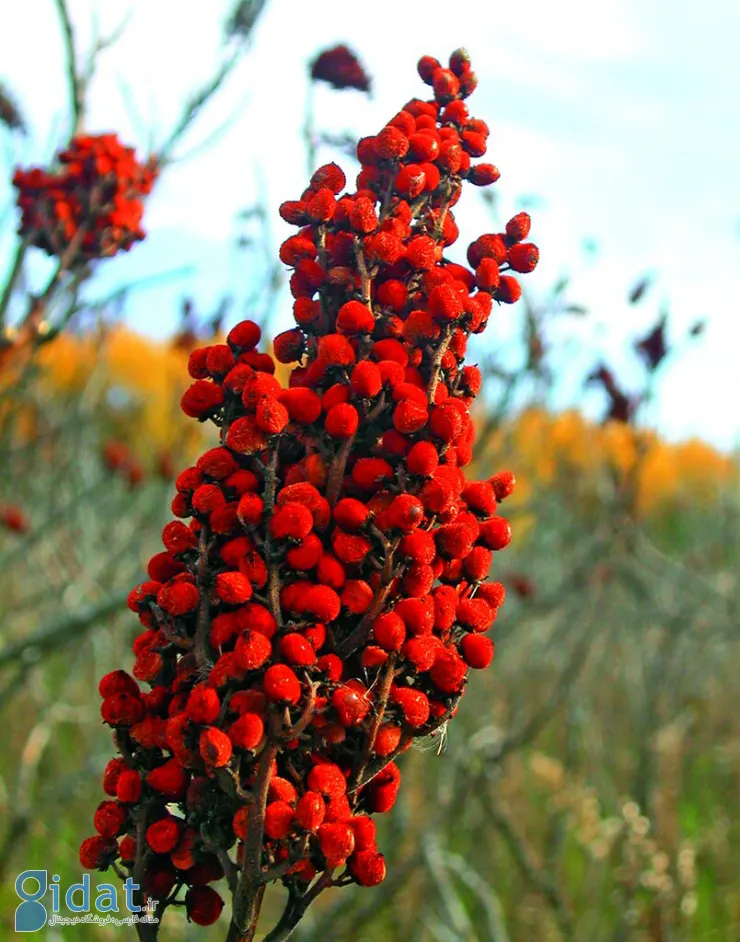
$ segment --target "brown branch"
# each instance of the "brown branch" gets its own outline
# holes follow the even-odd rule
[[[429,403],[433,405],[437,386],[441,378],[441,361],[449,346],[452,335],[452,330],[448,327],[445,332],[439,346],[434,354],[430,370],[430,377],[427,395]]]
[[[327,488],[327,499],[332,508],[337,502],[342,484],[348,458],[355,440],[355,434],[346,439],[335,458],[329,473]]]
[[[298,844],[294,846],[286,859],[263,871],[261,878],[262,884],[268,884],[285,876],[292,867],[298,862],[306,857],[310,842],[310,834],[305,834]]]
[[[396,657],[395,653],[391,653],[385,665],[377,696],[377,704],[371,725],[368,731],[359,763],[349,782],[348,789],[351,792],[360,780],[369,762],[374,746],[378,731],[382,723],[387,705],[394,676]]]
[[[133,871],[133,882],[139,888],[135,895],[136,902],[143,910],[145,903],[143,886],[146,861],[150,855],[146,845],[146,834],[148,807],[145,803],[139,809],[136,832],[136,853]],[[140,942],[156,942],[161,919],[158,923],[140,922],[136,923],[136,929]],[[161,915],[161,910],[158,904],[156,914]]]
[[[201,671],[207,668],[210,658],[209,634],[210,628],[210,609],[208,577],[209,534],[207,525],[203,524],[200,531],[199,540],[199,554],[196,578],[196,583],[199,593],[199,602],[194,643],[194,650],[197,666]]]
[[[227,853],[227,851],[216,842],[212,841],[204,824],[201,827],[201,837],[207,849],[208,849],[216,855],[223,869],[227,883],[231,892],[234,893],[236,889],[238,880],[238,869]]]
[[[354,252],[358,268],[361,278],[361,290],[363,303],[372,311],[371,290],[371,280],[368,272],[361,241],[357,235],[354,240]]]
[[[317,685],[311,682],[306,674],[303,679],[307,684],[309,689],[309,693],[300,717],[297,722],[291,726],[287,721],[285,725],[285,730],[281,732],[280,737],[283,741],[289,741],[300,735],[308,726],[312,720],[315,703]]]
[[[264,886],[262,879],[262,853],[264,829],[264,818],[272,763],[277,755],[279,747],[275,741],[265,746],[260,756],[256,778],[252,790],[252,799],[248,805],[247,832],[244,848],[241,873],[233,900],[232,918],[227,937],[227,942],[252,942],[257,924]],[[273,715],[272,736],[278,732],[274,728],[277,717]]]
[[[327,486],[327,499],[332,508],[338,500],[346,468],[347,461],[351,452],[356,437],[356,433],[345,440],[330,469]],[[379,417],[386,405],[385,397],[383,393],[378,402],[363,420],[364,424],[369,424]]]
[[[282,613],[280,599],[281,584],[279,567],[272,557],[272,540],[268,521],[265,531],[264,553],[268,566],[268,592],[271,611],[278,627],[282,627]],[[266,520],[271,516],[274,509],[277,486],[277,474],[279,439],[273,443],[268,463],[263,469],[264,477],[263,496],[264,516]]]
[[[276,926],[264,938],[263,942],[285,942],[289,938],[310,905],[326,888],[333,885],[332,870],[328,870],[316,881],[309,891],[302,895],[291,889],[291,893],[284,912]]]
[[[385,584],[377,594],[372,606],[365,614],[356,628],[342,641],[338,643],[336,653],[343,658],[349,657],[363,642],[369,630],[372,623],[381,611],[386,601],[390,591],[390,584]]]

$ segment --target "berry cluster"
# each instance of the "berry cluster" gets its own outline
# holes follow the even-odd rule
[[[17,534],[22,534],[27,532],[30,528],[30,523],[27,516],[21,508],[16,505],[6,505],[0,504],[0,527]]]
[[[261,329],[249,320],[236,325],[222,342],[193,351],[188,366],[194,381],[181,400],[186,415],[219,425],[221,442],[177,477],[172,520],[162,531],[164,549],[149,561],[148,580],[131,592],[129,604],[145,628],[135,641],[133,675],[118,670],[101,680],[102,717],[112,727],[120,754],[106,769],[104,786],[109,797],[94,815],[97,835],[82,843],[83,864],[103,868],[117,860],[141,878],[145,893],[166,906],[184,886],[189,918],[204,925],[218,918],[223,902],[209,884],[225,876],[234,894],[234,922],[241,933],[255,920],[262,885],[280,878],[297,897],[312,899],[322,886],[350,881],[369,887],[385,879],[385,862],[377,847],[373,815],[391,810],[401,782],[395,759],[418,738],[435,734],[455,712],[471,669],[487,668],[495,651],[488,632],[505,597],[501,583],[486,582],[495,552],[509,544],[510,524],[497,510],[515,484],[508,471],[480,481],[467,480],[463,468],[471,462],[475,427],[469,411],[483,383],[479,368],[463,363],[469,333],[482,331],[495,303],[515,301],[520,287],[510,271],[529,271],[537,262],[537,248],[525,242],[530,220],[521,213],[501,233],[480,236],[467,252],[474,271],[445,257],[458,235],[452,209],[466,179],[480,185],[499,177],[493,165],[470,163],[486,151],[487,126],[470,116],[463,100],[476,85],[466,54],[458,52],[446,69],[428,57],[420,60],[419,73],[435,88],[432,101],[412,100],[375,136],[357,145],[362,167],[354,193],[344,195],[345,175],[334,163],[318,169],[300,199],[282,204],[281,216],[301,229],[282,244],[279,257],[290,267],[296,327],[274,338],[274,357],[257,351]],[[295,364],[286,389],[275,378],[275,362]]]
[[[133,149],[123,146],[115,134],[76,135],[67,149],[57,155],[61,166],[55,172],[40,169],[16,170],[12,181],[18,192],[18,204],[22,214],[20,234],[52,256],[71,255],[70,262],[111,256],[143,239],[145,234],[141,227],[143,199],[151,190],[156,174],[154,162],[144,165],[137,161]]]
[[[349,88],[365,92],[370,92],[371,81],[356,55],[344,43],[321,52],[311,63],[311,80],[316,81],[322,81],[327,83],[337,90]]]
[[[145,472],[141,463],[132,453],[129,447],[123,442],[116,440],[108,440],[103,445],[101,452],[102,461],[107,470],[125,480],[133,488],[141,484],[145,477]]]

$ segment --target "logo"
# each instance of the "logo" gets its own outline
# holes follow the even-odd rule
[[[144,909],[133,901],[139,887],[129,876],[122,885],[125,910],[129,915],[119,916],[119,888],[112,884],[106,883],[96,884],[93,902],[90,873],[85,873],[80,882],[71,885],[64,891],[58,875],[53,875],[50,882],[47,870],[27,870],[19,874],[15,882],[15,891],[21,901],[15,912],[15,932],[37,932],[47,925],[53,926],[76,925],[82,923],[95,923],[101,925],[133,925],[140,922],[157,923],[158,919],[153,915],[158,901],[148,900]],[[59,915],[62,904],[74,916]]]

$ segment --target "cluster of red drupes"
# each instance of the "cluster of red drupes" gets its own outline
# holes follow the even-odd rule
[[[18,191],[18,204],[22,214],[20,234],[49,254],[60,257],[69,251],[74,257],[70,262],[111,256],[121,249],[126,250],[145,236],[142,229],[143,199],[151,190],[157,172],[153,163],[144,166],[136,160],[134,149],[123,146],[115,134],[103,134],[98,136],[78,135],[73,138],[68,148],[58,155],[59,169],[52,172],[39,168],[15,171],[13,182]]]
[[[256,350],[261,330],[248,320],[232,328],[225,343],[198,349],[189,358],[193,383],[181,399],[185,414],[218,424],[222,442],[180,475],[162,550],[149,562],[149,580],[132,591],[129,604],[145,628],[135,641],[133,676],[118,670],[101,680],[102,716],[114,730],[120,754],[106,769],[104,787],[109,796],[94,815],[97,835],[83,842],[80,859],[89,867],[106,867],[116,859],[142,876],[146,893],[166,903],[173,887],[186,886],[190,918],[205,923],[217,918],[223,902],[209,885],[233,866],[237,873],[256,866],[259,880],[305,884],[319,872],[339,870],[362,885],[375,885],[386,875],[371,816],[391,809],[401,778],[394,759],[416,739],[434,733],[454,714],[471,668],[486,668],[495,651],[488,633],[505,598],[502,584],[487,581],[494,553],[509,544],[510,526],[497,507],[514,487],[511,473],[470,482],[462,469],[471,461],[475,427],[469,411],[482,383],[479,368],[463,363],[469,333],[482,331],[496,301],[512,302],[521,292],[513,274],[534,268],[538,249],[525,242],[530,219],[522,212],[501,233],[482,235],[467,250],[471,269],[447,260],[446,251],[459,238],[453,212],[465,179],[481,186],[499,178],[494,166],[470,161],[485,154],[488,127],[470,115],[463,99],[476,85],[465,54],[455,53],[447,69],[425,56],[418,70],[435,91],[433,101],[411,100],[377,135],[359,141],[360,172],[355,193],[345,193],[345,176],[334,163],[320,168],[299,200],[282,204],[281,216],[301,229],[281,245],[280,257],[293,271],[290,281],[297,327],[275,338],[274,359],[296,365],[283,389],[272,357]]]
[[[311,64],[311,77],[313,81],[324,81],[337,90],[350,88],[369,93],[371,81],[355,54],[344,43],[323,51]]]

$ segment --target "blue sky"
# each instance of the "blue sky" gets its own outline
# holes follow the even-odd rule
[[[179,297],[188,293],[207,311],[225,288],[250,277],[232,251],[235,212],[260,198],[272,215],[275,248],[288,232],[275,213],[281,200],[298,196],[306,180],[306,157],[301,141],[306,91],[306,64],[317,49],[344,40],[357,49],[374,78],[374,98],[319,89],[316,98],[317,123],[328,130],[373,133],[412,95],[424,93],[414,67],[421,53],[443,56],[460,45],[468,47],[481,83],[470,105],[492,127],[489,156],[503,171],[497,189],[503,214],[514,212],[534,195],[532,237],[541,247],[542,265],[526,280],[535,296],[544,293],[563,273],[572,276],[571,298],[590,307],[589,317],[562,321],[552,329],[562,365],[558,403],[582,402],[581,378],[599,355],[616,366],[626,385],[639,383],[640,370],[628,342],[651,326],[661,303],[671,308],[669,335],[680,343],[696,318],[707,318],[707,332],[699,342],[682,346],[660,376],[650,419],[671,439],[700,435],[728,449],[740,441],[740,373],[737,349],[740,288],[740,56],[740,7],[727,0],[706,0],[701,5],[663,0],[530,0],[526,3],[469,0],[464,4],[375,0],[371,6],[330,0],[272,0],[257,28],[252,50],[218,100],[182,145],[187,151],[238,109],[238,117],[211,146],[168,170],[147,209],[148,241],[100,271],[100,290],[144,276],[189,265],[191,272],[175,283],[139,293],[129,302],[128,319],[135,327],[161,336],[176,323]],[[217,53],[224,0],[135,0],[115,4],[68,0],[84,43],[96,5],[104,31],[131,13],[123,40],[104,56],[90,93],[89,130],[119,129],[121,136],[143,148],[165,136],[187,91],[210,73]],[[25,0],[6,13],[0,38],[0,76],[10,83],[29,115],[33,134],[24,146],[6,144],[5,160],[29,163],[46,157],[64,134],[63,55],[52,0]],[[492,226],[481,201],[471,196],[458,215],[464,245]],[[512,341],[517,317],[502,307],[486,340],[487,349]],[[626,304],[627,289],[645,272],[656,272],[657,282],[641,307]],[[290,323],[290,304],[286,296],[277,326]],[[598,244],[596,255],[583,252],[586,239]],[[592,396],[586,404],[598,413],[600,402]]]

